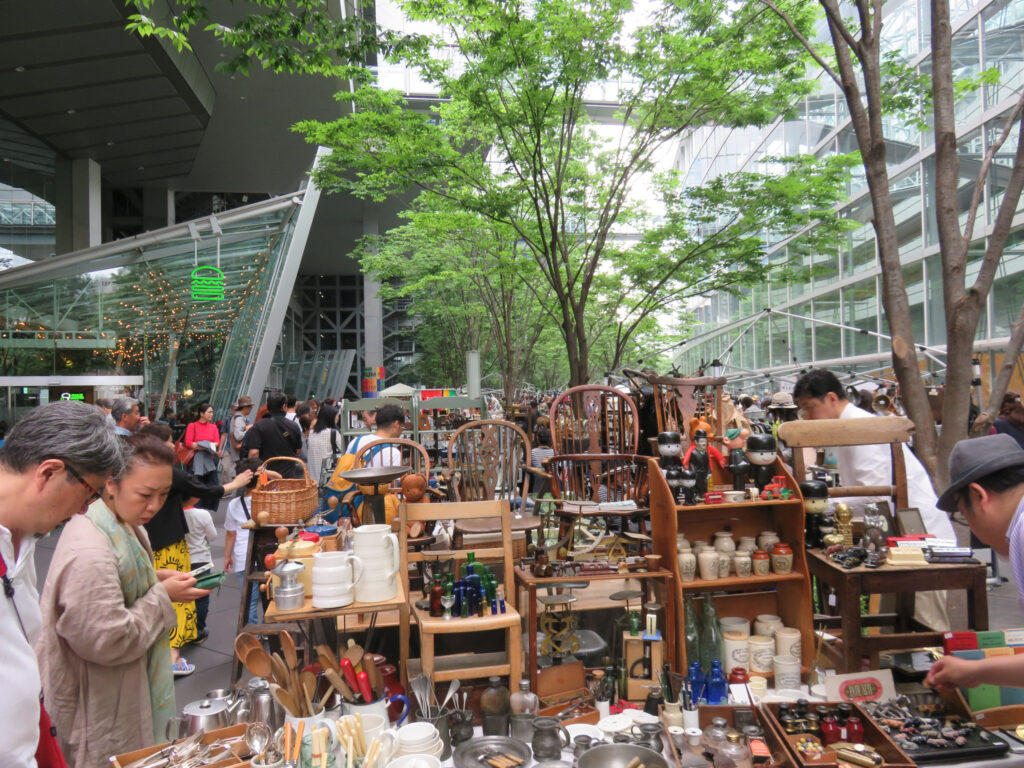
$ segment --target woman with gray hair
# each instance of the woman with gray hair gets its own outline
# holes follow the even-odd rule
[[[59,401],[34,409],[14,425],[0,451],[0,568],[3,572],[4,594],[0,596],[0,677],[6,689],[0,699],[0,721],[3,725],[4,766],[35,766],[41,738],[52,741],[48,728],[41,730],[41,679],[33,644],[39,639],[42,622],[35,576],[34,547],[35,540],[87,508],[97,497],[109,477],[122,471],[124,465],[123,446],[100,408],[74,401]]]

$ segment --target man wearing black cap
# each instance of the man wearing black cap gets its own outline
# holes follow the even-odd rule
[[[1011,436],[1003,433],[959,442],[952,451],[949,462],[951,484],[939,499],[937,506],[947,512],[959,510],[964,516],[973,533],[1000,555],[1008,556],[1017,585],[1019,603],[1024,611],[1024,451]],[[973,661],[948,656],[939,660],[929,672],[928,683],[938,686],[993,684],[1024,687],[1024,665],[1019,656],[995,657]]]

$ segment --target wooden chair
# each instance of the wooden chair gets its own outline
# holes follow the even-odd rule
[[[723,430],[720,426],[729,422],[723,411],[721,388],[727,380],[721,377],[679,378],[648,375],[647,378],[652,388],[658,428],[659,432],[672,431],[680,432],[689,440],[691,419],[702,418],[710,424],[714,433],[709,435],[709,440],[721,435]],[[700,396],[700,391],[710,389],[711,402]],[[749,426],[748,422],[739,426]],[[655,448],[654,455],[658,455]]]
[[[544,462],[551,477],[552,494],[556,500],[562,525],[559,532],[559,544],[574,547],[577,532],[588,539],[578,551],[592,551],[608,534],[614,538],[609,555],[625,553],[622,538],[646,541],[650,535],[642,533],[650,517],[647,457],[633,455],[599,454],[576,454],[572,455],[556,455]],[[637,506],[629,510],[573,508],[572,501],[602,504],[631,501]],[[639,521],[641,531],[638,535],[628,533],[625,528],[630,520]],[[611,520],[618,520],[617,529],[612,529]]]
[[[427,450],[420,444],[411,439],[397,438],[385,438],[361,446],[355,456],[355,462],[357,466],[382,466],[381,461],[375,453],[383,448],[394,448],[398,450],[401,458],[399,465],[411,466],[413,471],[428,476],[431,464]],[[366,456],[369,452],[374,452],[374,456]]]
[[[507,613],[493,616],[462,618],[447,620],[430,616],[428,612],[412,605],[411,617],[419,628],[422,666],[421,672],[437,682],[455,679],[481,678],[493,675],[508,675],[510,681],[520,680],[522,668],[522,630],[520,616],[515,607],[515,594],[510,516],[508,500],[481,501],[448,503],[443,505],[445,517],[460,521],[472,519],[494,519],[500,522],[501,545],[497,547],[472,549],[478,561],[499,559],[503,567],[502,577]],[[499,630],[506,632],[505,659],[488,659],[486,654],[460,654],[437,657],[435,653],[435,635],[452,635]],[[407,530],[409,522],[433,520],[436,516],[438,505],[402,503],[400,507],[401,524],[400,531],[401,573],[408,591],[409,564],[440,557],[454,558],[457,564],[467,559],[468,551],[446,551],[408,552]],[[407,624],[400,629],[406,637],[410,628]]]
[[[514,511],[510,526],[513,532],[526,532],[528,546],[532,531],[540,529],[541,517],[526,514],[530,474],[546,474],[530,466],[531,444],[527,434],[514,424],[503,420],[479,420],[467,423],[457,429],[448,442],[448,464],[458,501],[483,501],[497,499],[507,500]],[[460,546],[464,534],[500,534],[500,522],[495,518],[478,518],[457,521],[455,525],[456,546]]]
[[[552,402],[549,414],[552,444],[556,454],[636,454],[639,443],[639,414],[636,404],[630,396],[614,388],[602,385],[583,385],[568,389]]]
[[[809,447],[817,448],[827,446],[850,446],[876,444],[890,444],[893,470],[894,484],[879,486],[857,486],[829,487],[830,497],[873,496],[884,496],[895,497],[898,510],[909,507],[905,460],[902,444],[909,442],[914,428],[913,422],[909,418],[889,416],[866,419],[835,419],[790,421],[780,425],[778,435],[793,450],[794,477],[799,483],[806,478],[806,467],[802,448]]]

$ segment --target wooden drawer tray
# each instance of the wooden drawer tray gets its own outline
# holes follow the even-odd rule
[[[112,768],[124,768],[131,764],[156,753],[169,745],[165,743],[114,756],[110,758],[110,764]],[[238,736],[244,736],[247,725],[245,723],[212,731],[206,734],[202,739],[202,743],[208,744],[222,738],[230,738]],[[250,765],[249,761],[243,761],[236,757],[228,757],[227,759],[210,764],[203,768],[240,768]],[[241,749],[244,754],[249,752],[243,738],[234,749]]]
[[[735,728],[735,721],[734,717],[736,710],[746,709],[753,711],[755,724],[763,730],[765,741],[771,753],[771,759],[767,762],[758,762],[757,765],[767,768],[792,768],[796,765],[793,761],[789,747],[785,743],[784,739],[780,738],[778,730],[772,727],[767,721],[768,719],[760,709],[751,706],[703,705],[698,708],[699,716],[699,726],[702,730],[710,724],[713,718],[720,717],[724,718],[730,728]]]
[[[868,716],[857,703],[847,702],[853,707],[854,713],[860,717],[864,728],[864,743],[877,751],[885,761],[884,768],[916,768],[916,763],[892,741],[890,737]],[[787,734],[778,718],[778,703],[771,702],[761,706],[765,719],[774,730],[778,739],[784,743],[791,759],[797,768],[826,768],[837,765],[834,751],[826,750],[820,759],[814,760],[806,759],[795,747],[796,738]],[[830,703],[825,706],[836,706],[838,703]]]

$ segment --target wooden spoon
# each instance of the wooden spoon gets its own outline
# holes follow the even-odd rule
[[[282,658],[278,653],[271,654],[271,663],[275,681],[281,686],[288,687],[290,678],[289,671]]]
[[[290,670],[297,670],[299,665],[296,646],[292,637],[288,631],[284,631],[280,633],[281,646],[284,657]]]
[[[295,717],[300,717],[300,710],[291,694],[285,689],[275,683],[271,683],[270,686],[271,693],[279,704],[290,714]]]
[[[247,632],[243,632],[238,634],[234,643],[234,648],[237,658],[244,663],[247,655],[250,650],[257,648],[263,649],[260,641],[253,635]]]
[[[339,672],[333,669],[326,669],[324,673],[328,680],[347,702],[355,702],[355,696],[351,688],[343,678]]]
[[[273,672],[271,658],[264,649],[261,647],[252,649],[247,653],[243,662],[245,667],[253,676],[265,678],[269,678]]]
[[[354,639],[350,638],[348,642],[348,647],[344,654],[344,658],[347,658],[352,664],[356,672],[362,671],[361,666],[365,653],[362,647],[357,644]]]
[[[300,675],[300,681],[305,701],[309,712],[309,717],[315,714],[312,703],[314,699],[317,685],[317,678],[311,671],[303,671]]]

